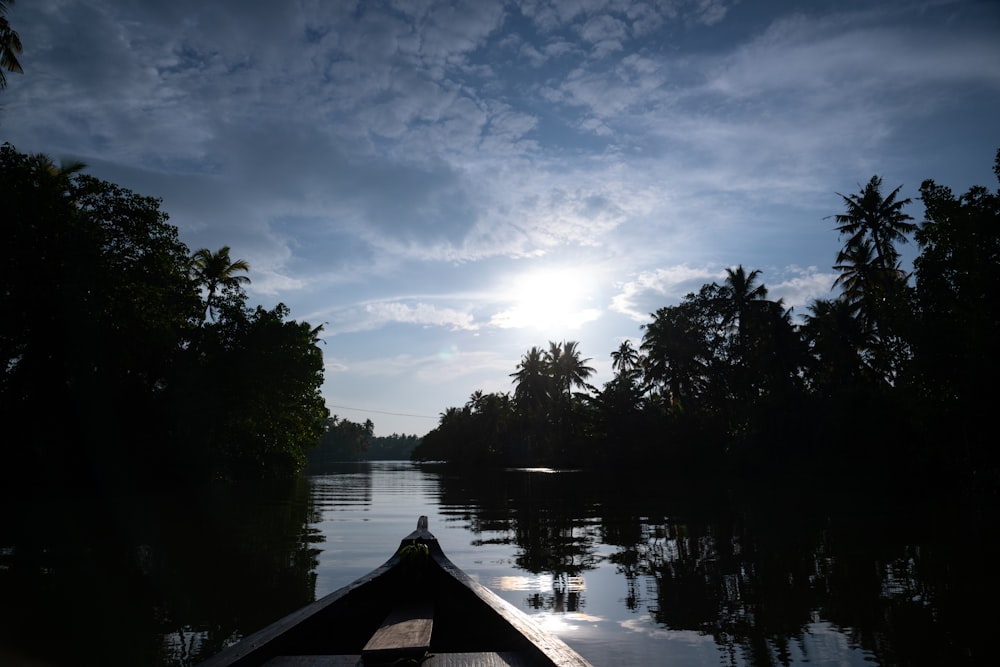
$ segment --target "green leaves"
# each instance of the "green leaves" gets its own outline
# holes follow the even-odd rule
[[[4,71],[15,73],[24,73],[17,56],[24,50],[18,34],[11,27],[6,16],[8,5],[13,4],[15,0],[0,0],[0,91],[6,87],[6,77]]]
[[[0,309],[9,316],[0,319],[0,417],[12,432],[27,434],[6,448],[6,469],[17,472],[40,464],[61,465],[67,475],[98,473],[122,479],[154,475],[160,478],[265,477],[295,474],[304,464],[304,451],[320,440],[327,412],[319,388],[323,380],[322,354],[317,345],[321,328],[289,320],[287,307],[248,309],[242,286],[247,263],[229,259],[229,249],[196,252],[194,275],[188,250],[159,207],[161,202],[79,172],[79,165],[57,167],[44,155],[24,155],[5,144],[0,151]],[[198,280],[205,281],[218,319],[205,325]]]
[[[219,305],[217,291],[235,298],[243,297],[242,285],[251,283],[250,277],[236,274],[240,272],[248,272],[250,268],[249,263],[244,260],[230,260],[230,246],[224,246],[214,253],[206,248],[199,249],[191,257],[191,275],[203,287],[207,289],[206,312],[214,318],[214,311]]]

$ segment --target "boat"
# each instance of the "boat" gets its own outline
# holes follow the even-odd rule
[[[536,666],[591,667],[590,663],[555,635],[544,630],[528,616],[465,573],[447,558],[428,526],[427,516],[420,516],[415,530],[400,541],[400,546],[389,560],[368,574],[298,610],[234,644],[202,663],[200,667],[351,667],[383,665],[420,665],[425,667],[490,666],[532,667]]]

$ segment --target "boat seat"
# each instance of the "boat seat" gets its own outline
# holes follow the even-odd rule
[[[422,659],[429,651],[433,626],[433,605],[427,601],[415,601],[400,604],[390,613],[362,650],[362,660],[365,665],[379,665],[390,664],[402,659]]]

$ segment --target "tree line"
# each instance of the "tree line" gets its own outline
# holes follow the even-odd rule
[[[362,423],[353,422],[334,415],[326,420],[326,429],[317,446],[306,453],[307,462],[306,473],[324,473],[345,462],[388,460],[408,460],[420,441],[419,436],[394,433],[389,436],[374,436],[374,423],[369,419]]]
[[[289,319],[289,309],[281,303],[271,309],[247,304],[248,263],[230,258],[230,249],[188,251],[156,200],[82,173],[82,164],[55,165],[47,156],[22,154],[6,143],[0,149],[0,349],[0,421],[3,425],[2,467],[12,479],[41,474],[100,483],[152,477],[174,480],[283,476],[302,469],[306,451],[324,434],[328,412],[319,390],[323,380],[322,352],[318,346],[320,328]]]
[[[836,297],[813,301],[799,320],[781,300],[770,299],[760,271],[729,267],[723,280],[706,284],[676,305],[661,307],[644,326],[639,346],[626,339],[611,355],[614,377],[600,389],[587,383],[594,372],[573,340],[528,349],[512,374],[513,392],[473,393],[465,406],[448,408],[413,453],[416,460],[442,460],[461,465],[533,465],[588,466],[660,464],[656,469],[685,474],[696,468],[742,473],[760,469],[820,472],[928,473],[959,477],[972,484],[997,482],[998,458],[988,432],[997,398],[998,346],[1000,333],[1000,193],[977,185],[961,196],[929,179],[919,187],[924,219],[917,224],[907,210],[913,201],[899,198],[900,187],[885,194],[880,177],[874,176],[856,194],[842,195],[843,212],[831,216],[843,244],[834,261]],[[903,269],[899,247],[914,240],[919,250],[911,272]],[[1000,150],[993,170],[1000,179]]]

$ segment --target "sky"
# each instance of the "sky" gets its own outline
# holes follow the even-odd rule
[[[875,174],[913,201],[908,214],[923,219],[917,188],[928,177],[960,194],[975,184],[997,187],[991,168],[1000,138],[1000,3],[995,0],[661,0],[388,1],[16,0],[6,15],[21,39],[23,74],[10,74],[0,97],[0,138],[22,151],[85,161],[88,173],[158,198],[189,249],[231,247],[231,257],[249,261],[251,304],[287,304],[292,318],[323,326],[324,395],[332,413],[353,421],[373,420],[376,435],[427,433],[447,407],[464,405],[475,390],[509,392],[518,361],[530,347],[577,340],[598,388],[611,377],[610,354],[625,339],[638,345],[652,314],[738,266],[759,271],[770,295],[801,315],[813,299],[830,296],[839,239],[830,216],[843,211],[839,193],[854,194]]]

